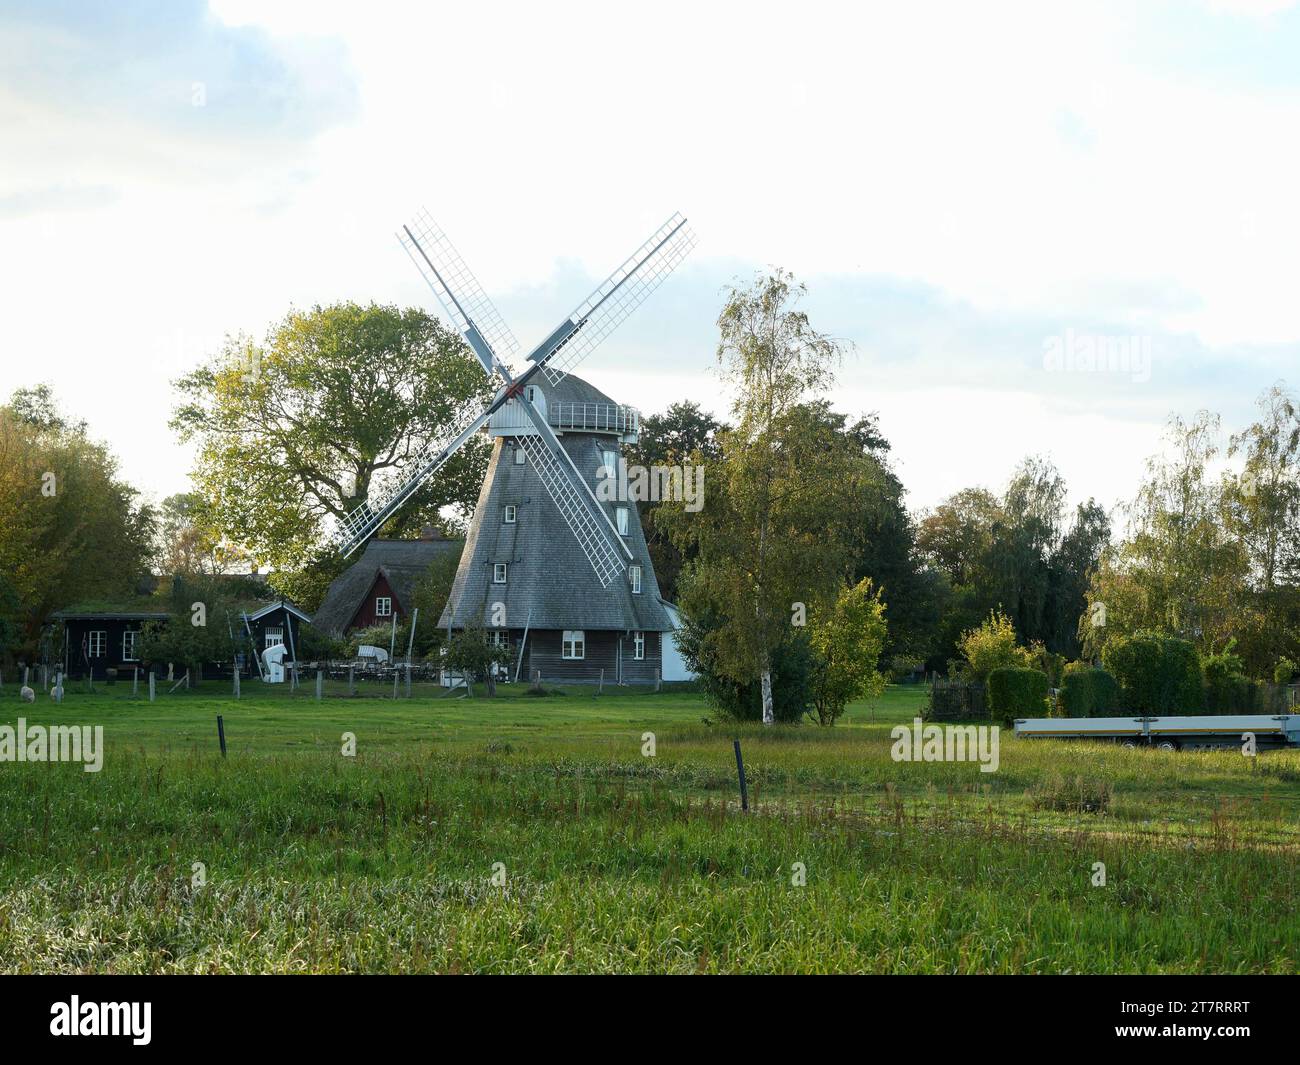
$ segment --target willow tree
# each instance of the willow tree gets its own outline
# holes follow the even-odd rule
[[[231,337],[214,357],[176,383],[183,398],[170,423],[184,441],[198,443],[193,482],[203,506],[203,517],[227,540],[277,568],[297,569],[319,552],[329,521],[346,516],[362,502],[375,478],[398,477],[429,442],[440,439],[467,408],[485,403],[491,393],[483,371],[460,338],[422,310],[344,303],[287,314],[258,345],[246,336]],[[475,503],[489,456],[485,442],[465,447],[415,494],[407,507],[384,528],[387,535],[402,535],[437,517],[444,506],[464,517]]]
[[[832,601],[851,570],[851,519],[860,479],[869,475],[860,457],[847,448],[813,402],[830,388],[843,345],[814,329],[798,304],[806,289],[780,270],[730,291],[718,321],[720,337],[716,355],[724,378],[733,388],[732,428],[721,434],[721,458],[707,466],[703,508],[696,514],[663,507],[663,520],[684,555],[694,554],[683,589],[683,607],[706,604],[720,624],[707,634],[710,655],[723,673],[737,682],[760,682],[763,722],[773,723],[772,653],[811,612],[813,604]]]

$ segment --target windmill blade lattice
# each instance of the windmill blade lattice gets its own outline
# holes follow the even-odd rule
[[[493,372],[496,362],[508,363],[519,347],[519,343],[450,240],[425,211],[421,212],[397,234],[399,241],[438,299],[448,316],[462,333],[488,372]]]
[[[621,554],[611,545],[608,533],[599,519],[594,516],[574,483],[574,476],[540,435],[524,435],[516,439],[587,557],[602,587],[607,587],[626,568]]]
[[[695,236],[680,213],[676,213],[666,222],[577,307],[562,327],[553,334],[551,346],[546,351],[540,348],[529,357],[543,367],[552,384],[557,384],[645,300],[681,262],[696,244]]]
[[[406,463],[401,478],[371,484],[367,498],[336,524],[333,537],[345,556],[349,556],[383,525],[386,520],[430,477],[438,471],[490,418],[490,405],[486,410],[469,412],[458,419],[453,428],[437,440],[429,443]]]

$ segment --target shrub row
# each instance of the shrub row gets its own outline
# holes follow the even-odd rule
[[[1114,676],[1105,670],[1094,668],[1085,663],[1071,663],[1066,669],[1060,690],[1059,703],[1064,716],[1073,718],[1110,716],[1120,710],[1120,687]]]
[[[1047,701],[1049,680],[1047,674],[1040,670],[1027,668],[999,668],[990,672],[987,685],[988,705],[992,717],[1008,720],[1048,716],[1049,710]]]

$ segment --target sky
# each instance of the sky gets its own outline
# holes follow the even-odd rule
[[[1169,415],[1218,410],[1229,430],[1246,425],[1264,388],[1300,376],[1295,267],[1300,240],[1300,8],[1286,0],[1123,3],[906,3],[408,4],[230,0],[0,0],[0,394],[43,381],[120,456],[124,476],[156,499],[185,489],[192,456],[167,427],[175,380],[240,331],[259,337],[290,308],[350,300],[437,307],[393,233],[424,207],[448,233],[527,350],[675,210],[687,215],[699,241],[690,259],[578,371],[616,399],[653,413],[687,397],[725,417],[730,401],[716,373],[717,315],[726,287],[778,264],[805,282],[812,325],[846,343],[832,405],[853,416],[876,411],[915,510],[973,484],[999,490],[1026,454],[1050,456],[1066,477],[1072,498],[1112,505],[1131,497]]]

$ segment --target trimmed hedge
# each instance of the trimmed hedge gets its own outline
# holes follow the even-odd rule
[[[1059,701],[1064,716],[1073,718],[1110,716],[1118,712],[1120,707],[1120,687],[1114,676],[1105,670],[1091,667],[1085,663],[1071,663],[1066,669],[1060,690]]]
[[[998,668],[989,673],[987,685],[988,705],[992,716],[1009,720],[1048,716],[1048,709],[1046,703],[1049,687],[1048,674],[1036,669],[1022,668]]]
[[[1198,653],[1190,642],[1149,632],[1139,632],[1130,636],[1115,637],[1107,642],[1102,655],[1104,665],[1120,684],[1122,706],[1126,712],[1145,715],[1204,714],[1206,705],[1204,681]]]

